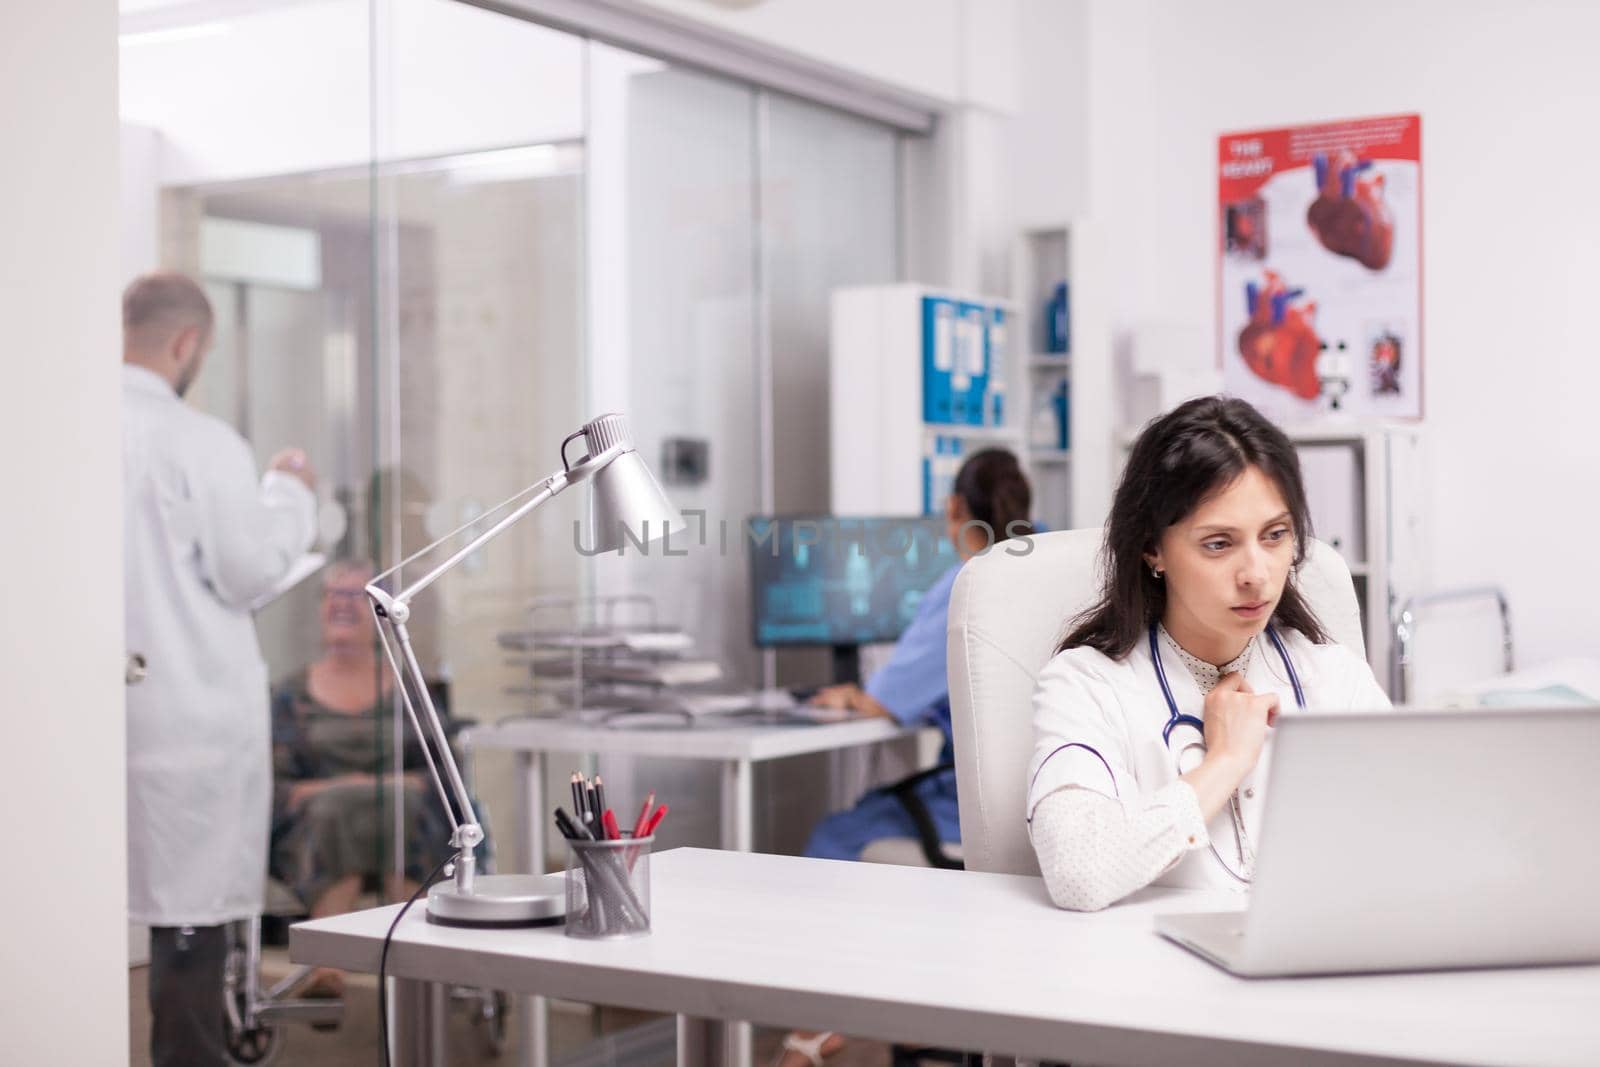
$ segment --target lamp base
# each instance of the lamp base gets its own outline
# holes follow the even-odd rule
[[[441,925],[489,928],[523,927],[560,924],[566,915],[563,875],[502,874],[477,876],[471,894],[462,894],[451,879],[443,881],[429,888],[426,909],[428,921]]]

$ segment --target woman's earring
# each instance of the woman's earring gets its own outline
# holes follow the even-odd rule
[[[1163,577],[1163,571],[1152,565],[1151,570],[1152,577],[1159,580]]]

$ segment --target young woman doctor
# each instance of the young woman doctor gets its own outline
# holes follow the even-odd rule
[[[1271,728],[1279,716],[1317,709],[1376,709],[1390,706],[1365,660],[1329,640],[1294,584],[1312,535],[1296,453],[1287,437],[1243,400],[1212,396],[1188,402],[1149,425],[1135,443],[1114,500],[1103,549],[1104,586],[1097,602],[1078,619],[1039,677],[1034,699],[1035,750],[1030,767],[1027,808],[1030,834],[1051,898],[1063,909],[1098,910],[1149,884],[1246,889],[1251,879],[1269,769]]]

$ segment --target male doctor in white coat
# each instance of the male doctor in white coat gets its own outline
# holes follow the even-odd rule
[[[213,314],[202,289],[183,275],[159,272],[136,279],[124,293],[123,433],[126,639],[131,661],[127,698],[129,918],[151,926],[150,993],[153,1067],[224,1062],[222,987],[227,923],[261,912],[271,798],[268,679],[248,605],[274,586],[316,537],[313,473],[299,450],[281,452],[258,481],[250,446],[228,425],[181,402],[211,343]],[[142,681],[132,665],[143,660]]]

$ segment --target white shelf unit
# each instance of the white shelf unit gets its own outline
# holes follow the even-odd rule
[[[1419,587],[1422,512],[1418,504],[1423,471],[1422,436],[1414,425],[1392,423],[1332,423],[1282,426],[1298,451],[1314,535],[1337,550],[1350,569],[1361,610],[1368,661],[1381,685],[1388,691],[1394,640],[1394,622],[1399,605]],[[1124,462],[1138,431],[1126,428],[1118,434],[1119,454]]]
[[[1314,531],[1318,538],[1338,549],[1350,568],[1361,606],[1368,661],[1385,690],[1389,687],[1395,616],[1400,604],[1417,587],[1422,541],[1418,500],[1422,475],[1422,439],[1417,427],[1408,424],[1354,423],[1284,427],[1299,452]]]
[[[959,439],[963,457],[989,444],[1007,447],[1026,462],[1026,445],[1017,398],[1024,395],[1027,371],[1019,356],[1014,305],[1007,300],[917,284],[841,288],[832,294],[830,328],[830,510],[837,515],[919,515],[924,513],[924,462],[936,438]],[[954,424],[924,421],[924,299],[981,304],[1004,313],[1004,329],[997,346],[993,337],[987,342],[990,361],[999,348],[997,379],[1005,396],[999,425]]]
[[[1067,383],[1068,430],[1071,434],[1073,398],[1071,387],[1073,338],[1071,307],[1071,243],[1069,227],[1064,225],[1025,230],[1016,239],[1012,266],[1013,292],[1024,376],[1019,390],[1017,418],[1028,445],[1024,458],[1034,493],[1034,516],[1052,531],[1072,528],[1071,439],[1065,449],[1059,445],[1058,428],[1049,412],[1040,412],[1063,382]],[[1064,282],[1069,286],[1069,339],[1067,352],[1048,352],[1047,308],[1057,285]]]

